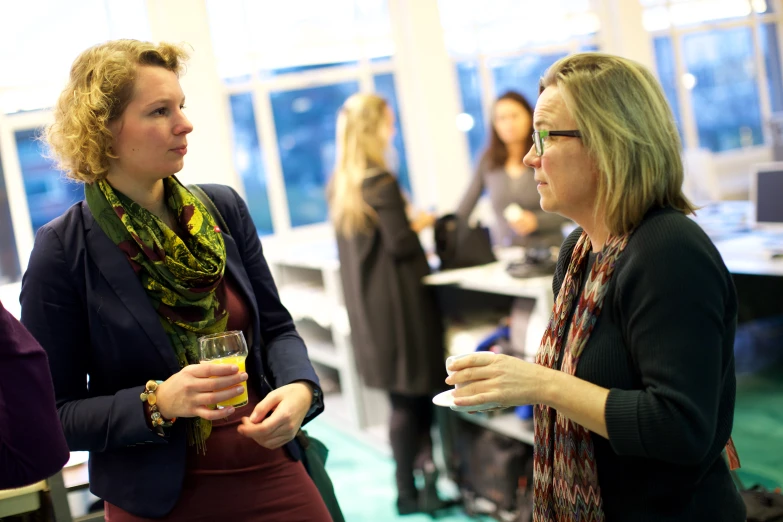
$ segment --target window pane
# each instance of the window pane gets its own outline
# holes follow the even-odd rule
[[[461,130],[467,133],[471,161],[476,164],[485,145],[485,126],[482,105],[480,80],[477,65],[473,62],[459,62],[457,66],[457,73],[464,112],[460,116],[459,122]]]
[[[374,79],[375,88],[378,94],[387,100],[395,114],[395,132],[390,153],[390,157],[386,159],[390,170],[396,173],[399,182],[401,186],[408,194],[412,196],[412,189],[409,178],[407,163],[400,118],[399,108],[397,103],[394,77],[392,73],[376,75]]]
[[[10,210],[2,165],[0,160],[0,223],[4,224],[0,228],[0,284],[4,284],[16,281],[21,277],[21,273],[13,228],[11,225],[11,219]]]
[[[693,109],[696,119],[700,145],[715,152],[755,145],[763,143],[758,91],[755,79],[754,50],[750,27],[741,27],[736,29],[719,30],[687,35],[682,38],[687,71],[692,75],[691,81],[695,82],[692,91]]]
[[[500,95],[509,90],[517,91],[524,95],[533,107],[538,97],[539,81],[548,67],[561,58],[568,54],[564,52],[546,55],[536,55],[532,54],[499,61],[494,61],[491,67],[494,79],[496,95]]]
[[[252,93],[241,93],[230,96],[230,100],[233,128],[233,149],[234,165],[242,180],[250,213],[259,234],[269,234],[274,233],[268,199],[266,176],[261,146],[257,131]]]
[[[62,214],[75,203],[84,199],[83,184],[68,180],[63,174],[55,169],[49,160],[45,158],[46,149],[43,143],[36,138],[40,131],[36,129],[15,132],[17,151],[22,172],[24,185],[33,228],[35,232],[43,225]]]
[[[781,73],[781,65],[776,24],[771,23],[760,25],[760,30],[762,49],[764,56],[767,75],[767,82],[770,98],[772,112],[783,111],[783,81]]]
[[[654,38],[653,43],[655,50],[656,65],[659,78],[665,95],[673,112],[681,140],[683,135],[676,82],[676,68],[671,36]]]
[[[279,150],[284,176],[291,222],[293,227],[323,222],[327,219],[327,207],[325,195],[326,183],[334,166],[335,156],[335,132],[337,112],[347,98],[358,91],[358,82],[352,81],[338,84],[274,93],[271,98]]]

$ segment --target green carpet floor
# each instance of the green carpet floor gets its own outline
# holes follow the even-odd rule
[[[317,419],[305,427],[309,434],[322,440],[329,449],[327,468],[335,488],[336,493],[347,522],[390,522],[394,521],[417,522],[431,521],[431,517],[421,514],[398,517],[395,506],[396,492],[394,484],[394,465],[391,458],[339,428],[327,419]],[[473,518],[466,516],[458,506],[438,513],[438,520],[442,522],[488,521],[492,518]],[[444,497],[448,498],[454,491],[443,488]]]
[[[734,421],[733,436],[742,466],[738,473],[744,485],[748,487],[754,484],[759,484],[768,488],[783,487],[783,368],[777,368],[754,374],[737,376],[737,396]]]

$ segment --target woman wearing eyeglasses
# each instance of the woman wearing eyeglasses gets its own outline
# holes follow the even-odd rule
[[[477,171],[456,212],[464,221],[469,218],[482,194],[486,189],[496,218],[493,237],[495,243],[505,246],[537,246],[541,247],[558,246],[563,242],[562,226],[567,220],[559,215],[545,212],[541,210],[532,169],[523,164],[523,157],[532,145],[532,107],[522,95],[514,91],[508,91],[499,97],[493,107],[491,120],[489,142],[481,157]]]
[[[596,53],[570,55],[554,64],[541,80],[540,95],[534,116],[535,141],[524,161],[534,169],[542,209],[569,217],[580,226],[563,243],[553,284],[557,302],[534,364],[510,357],[479,354],[454,362],[448,384],[471,382],[454,393],[459,407],[498,401],[504,406],[535,404],[534,521],[745,521],[745,509],[728,470],[739,463],[731,440],[735,391],[733,344],[738,305],[731,277],[711,240],[688,216],[694,209],[681,190],[683,178],[679,136],[662,89],[648,69],[627,59]]]

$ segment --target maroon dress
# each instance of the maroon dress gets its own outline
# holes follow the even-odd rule
[[[105,502],[105,521],[110,522],[176,521],[209,522],[228,520],[235,522],[331,522],[331,517],[318,491],[301,462],[292,460],[283,447],[273,450],[266,449],[236,431],[243,417],[249,416],[260,399],[257,392],[248,386],[249,401],[246,406],[239,408],[228,418],[213,422],[212,432],[206,443],[206,455],[200,455],[193,446],[188,447],[187,469],[180,498],[172,511],[164,518],[152,519],[135,516],[109,503]],[[226,276],[225,281],[225,304],[229,313],[228,330],[242,330],[247,332],[251,324],[249,310],[234,282]]]

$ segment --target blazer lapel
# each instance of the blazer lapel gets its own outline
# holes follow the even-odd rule
[[[86,203],[82,203],[82,211],[86,233],[86,242],[89,254],[96,263],[101,273],[130,313],[137,321],[172,372],[177,373],[181,368],[157,314],[151,305],[146,294],[130,264],[122,252],[103,231],[96,222]]]

